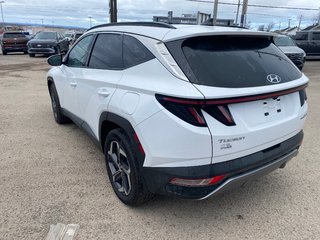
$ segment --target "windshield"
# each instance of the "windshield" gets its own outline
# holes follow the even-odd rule
[[[274,37],[274,43],[278,46],[296,46],[295,42],[289,37],[285,36],[280,36],[282,37]]]
[[[33,38],[36,39],[49,39],[56,40],[56,36],[57,36],[55,32],[40,32]]]
[[[191,82],[203,85],[230,88],[238,88],[263,86],[273,84],[267,81],[268,74],[278,74],[281,78],[283,83],[301,78],[301,74],[292,63],[279,48],[274,45],[269,37],[240,36],[202,36],[200,37],[195,37],[180,41],[180,46],[173,42],[165,43],[177,62]]]
[[[25,35],[22,33],[4,33],[3,38],[25,38]]]
[[[81,36],[83,35],[81,34],[76,34],[75,37],[77,39]]]

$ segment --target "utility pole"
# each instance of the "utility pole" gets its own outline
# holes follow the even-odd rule
[[[318,21],[318,25],[320,25],[320,8],[319,6],[319,10]]]
[[[241,18],[241,22],[240,26],[243,27],[245,27],[246,23],[247,12],[248,4],[248,0],[243,0],[242,11]]]
[[[44,19],[41,19],[42,25],[41,24],[42,28],[42,31],[44,31]]]
[[[117,21],[117,0],[109,0],[109,8],[110,22],[112,23],[116,23]]]
[[[90,21],[90,29],[92,26],[92,16],[88,16],[88,17]]]
[[[4,19],[3,11],[2,4],[6,2],[4,1],[0,1],[1,11],[2,20],[2,24],[3,30],[5,30],[5,26]]]
[[[242,0],[238,0],[237,10],[236,15],[235,23],[237,26],[238,22],[238,19],[240,7],[240,1]]]
[[[291,24],[291,18],[289,18],[288,21],[288,28],[290,28]]]
[[[213,25],[216,25],[217,21],[218,6],[218,0],[215,0],[214,4],[213,13]]]
[[[298,31],[300,31],[301,22],[303,17],[303,15],[300,15],[299,20]]]

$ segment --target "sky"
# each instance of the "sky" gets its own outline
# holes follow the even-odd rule
[[[45,25],[56,25],[73,26],[86,28],[90,27],[90,17],[92,17],[91,24],[95,25],[109,22],[109,0],[5,0],[3,7],[4,18],[5,22],[11,22],[37,24],[42,24],[42,18]],[[203,3],[184,0],[118,0],[118,21],[152,21],[153,15],[167,15],[167,11],[173,11],[173,16],[181,16],[181,14],[194,14],[199,11],[206,13],[211,13],[213,8],[213,3]],[[305,27],[312,24],[318,17],[320,11],[308,11],[249,7],[248,10],[247,22],[251,22],[251,27],[256,27],[260,25],[273,23],[275,29],[288,27],[288,19],[291,19],[291,26],[298,25],[300,15],[302,15],[301,26]],[[292,1],[286,0],[249,0],[249,4],[298,7],[319,9],[320,5],[320,0],[296,0]],[[235,19],[237,7],[235,6],[219,5],[218,14],[218,18]],[[220,2],[234,3],[238,3],[238,0],[220,0]]]

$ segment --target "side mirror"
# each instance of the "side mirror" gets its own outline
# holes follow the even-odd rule
[[[50,57],[47,59],[48,64],[52,66],[61,66],[62,64],[62,55],[54,55]]]

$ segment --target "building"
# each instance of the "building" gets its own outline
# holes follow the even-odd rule
[[[168,11],[168,16],[153,16],[153,21],[156,22],[160,22],[174,24],[188,24],[193,25],[200,24],[204,22],[208,22],[210,25],[210,20],[212,24],[212,21],[211,14],[208,14],[199,12],[196,14],[182,14],[181,17],[173,17],[173,14],[171,10],[169,13]],[[217,19],[217,25],[222,25],[229,26],[234,25],[234,20],[232,19]]]

